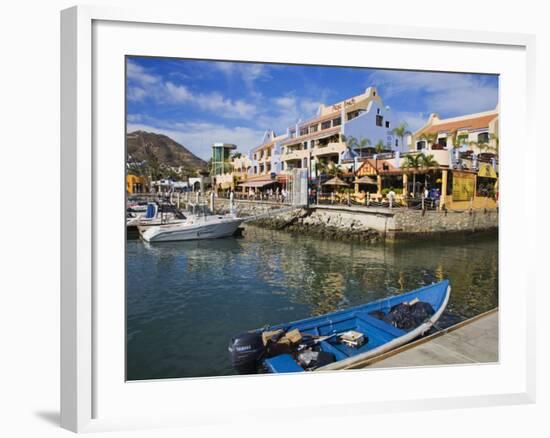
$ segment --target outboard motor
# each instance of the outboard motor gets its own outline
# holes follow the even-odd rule
[[[239,374],[253,374],[257,373],[259,362],[266,350],[262,338],[261,332],[246,332],[232,338],[228,349],[231,357],[231,361],[234,368]]]

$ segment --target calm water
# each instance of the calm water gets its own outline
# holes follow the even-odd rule
[[[128,380],[226,375],[233,374],[227,351],[228,339],[237,333],[271,324],[295,320],[401,293],[444,278],[449,278],[452,286],[451,300],[440,325],[450,325],[498,306],[498,273],[497,236],[454,240],[450,243],[420,241],[406,244],[370,246],[362,243],[337,242],[248,227],[244,237],[204,241],[166,243],[150,245],[139,240],[128,240],[127,245],[127,375]]]

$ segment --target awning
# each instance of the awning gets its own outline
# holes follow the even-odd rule
[[[480,166],[479,164],[479,169],[477,174],[479,177],[483,177],[496,179],[497,175],[495,170],[492,165],[488,164],[481,164]]]
[[[275,183],[275,181],[251,181],[249,182],[245,182],[238,184],[242,187],[261,188]]]

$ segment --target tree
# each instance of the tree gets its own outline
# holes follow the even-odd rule
[[[377,154],[378,154],[384,151],[385,147],[383,140],[379,140],[376,144],[375,146],[375,150]]]
[[[494,151],[496,156],[498,156],[499,150],[499,139],[498,134],[494,133],[491,133],[490,136],[490,140],[493,142],[494,146],[490,146]]]
[[[499,139],[497,134],[493,133],[491,133],[489,137],[489,141],[487,142],[473,142],[475,141],[470,142],[471,147],[472,146],[477,146],[481,151],[490,152],[494,153],[497,157],[498,156],[499,148]]]
[[[430,169],[434,168],[439,167],[439,163],[435,160],[433,155],[425,155],[424,153],[414,154],[416,155],[410,154],[405,156],[404,161],[401,167],[405,169],[410,169],[413,176],[413,198],[416,193],[416,175],[420,170],[425,169]]]
[[[152,180],[153,181],[160,179],[161,175],[160,162],[154,149],[151,144],[145,144],[145,152],[148,170]]]
[[[406,135],[410,135],[412,133],[408,130],[408,126],[406,122],[402,122],[396,127],[392,130],[392,134],[393,134],[401,139],[401,147],[403,147],[404,143],[404,138]]]
[[[451,135],[451,142],[454,149],[458,149],[465,143],[468,138],[468,134],[463,133],[463,134],[458,135],[457,131],[453,131]]]
[[[242,157],[242,154],[239,152],[235,152],[232,156],[233,159],[238,159]]]
[[[420,139],[426,141],[427,147],[428,150],[437,140],[437,133],[423,133],[420,137]]]
[[[346,144],[348,148],[354,151],[358,149],[359,151],[359,156],[362,157],[363,155],[363,149],[364,149],[371,145],[371,143],[370,139],[366,138],[362,138],[359,140],[352,136],[348,137],[342,136],[343,140]]]

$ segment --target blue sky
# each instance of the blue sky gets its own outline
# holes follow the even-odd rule
[[[384,104],[391,107],[393,114],[393,126],[404,120],[413,131],[423,125],[430,113],[435,112],[444,118],[494,109],[498,100],[498,77],[488,75],[313,66],[303,66],[155,58],[128,57],[127,62],[127,131],[142,130],[166,134],[186,147],[203,159],[209,159],[212,142],[234,143],[242,153],[259,144],[265,131],[270,128],[281,134],[299,119],[304,119],[314,116],[320,103],[331,104],[362,93],[369,86],[376,86]]]

